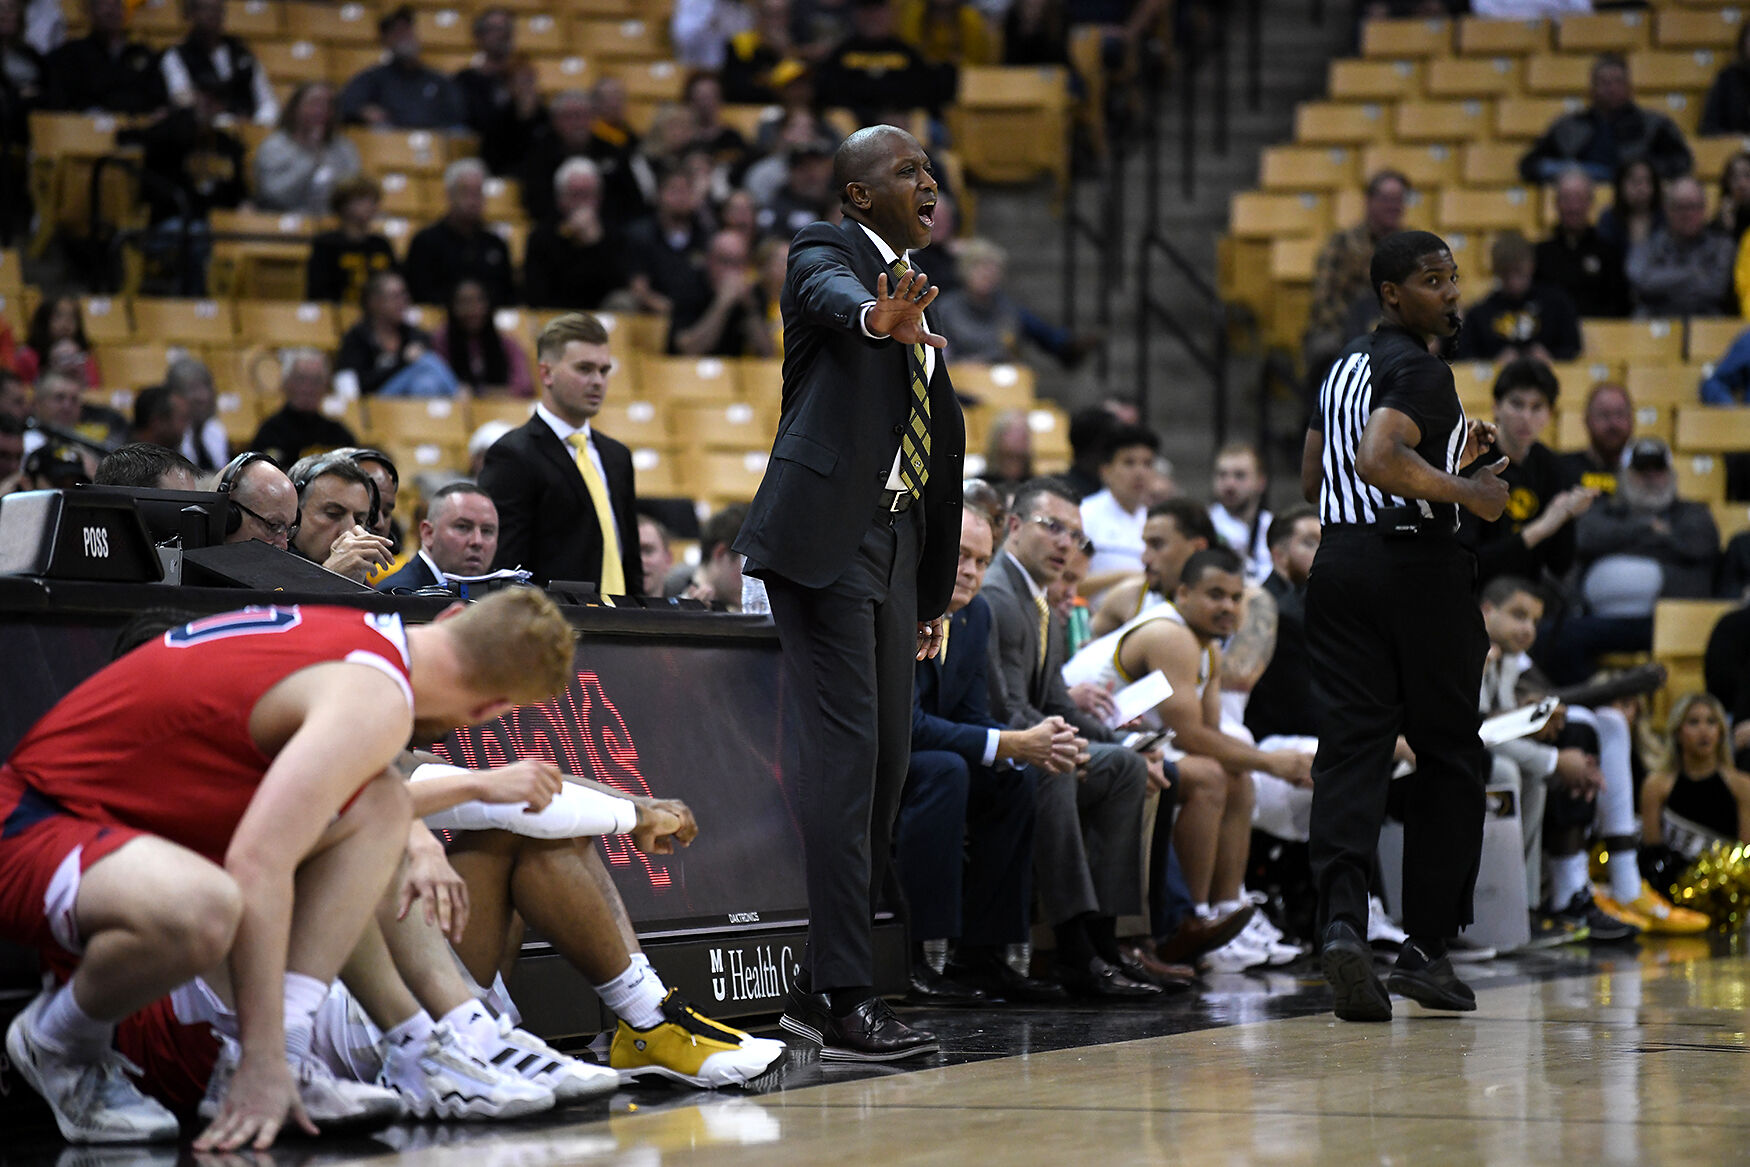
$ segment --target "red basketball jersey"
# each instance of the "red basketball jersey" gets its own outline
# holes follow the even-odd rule
[[[80,818],[124,824],[155,834],[221,863],[231,838],[271,761],[254,743],[247,728],[256,703],[274,684],[307,667],[337,660],[375,667],[396,681],[412,707],[407,638],[399,616],[336,607],[254,607],[203,618],[177,628],[117,660],[79,685],[33,726],[5,764],[18,778]]]

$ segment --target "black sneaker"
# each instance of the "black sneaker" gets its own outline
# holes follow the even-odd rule
[[[881,997],[871,996],[846,1015],[830,1017],[824,1032],[820,1057],[825,1061],[885,1062],[938,1052],[940,1047],[934,1034],[913,1028],[901,1021]]]
[[[1580,891],[1563,907],[1552,914],[1557,918],[1587,930],[1589,941],[1596,943],[1629,943],[1639,936],[1641,930],[1633,924],[1617,919],[1606,913],[1598,906],[1589,888]]]
[[[1385,983],[1391,991],[1407,997],[1430,1009],[1461,1011],[1474,1011],[1476,1007],[1475,993],[1456,976],[1450,959],[1445,955],[1430,960],[1413,941],[1404,945],[1397,963]]]
[[[1568,919],[1553,913],[1534,910],[1530,913],[1529,926],[1530,938],[1520,951],[1551,948],[1567,944],[1582,943],[1590,938],[1590,926],[1585,922]]]
[[[1321,964],[1324,977],[1333,989],[1335,1000],[1334,1012],[1340,1019],[1359,1022],[1391,1021],[1392,1011],[1389,996],[1373,969],[1373,955],[1371,949],[1352,926],[1342,921],[1335,921],[1326,928],[1321,949]]]

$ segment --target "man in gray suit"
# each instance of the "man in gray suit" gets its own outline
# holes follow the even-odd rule
[[[1053,634],[1045,590],[1060,572],[1071,549],[1085,539],[1074,495],[1052,481],[1036,479],[1022,486],[1013,503],[1005,548],[987,572],[983,593],[993,613],[992,705],[998,718],[1020,730],[1057,715],[1076,727],[1085,744],[1085,760],[1076,773],[1038,775],[1035,868],[1045,915],[1056,936],[1060,980],[1075,994],[1098,999],[1130,999],[1157,995],[1161,989],[1118,951],[1116,917],[1141,912],[1141,818],[1150,776],[1144,757],[1116,742],[1112,731],[1074,706],[1063,681],[1061,639]]]

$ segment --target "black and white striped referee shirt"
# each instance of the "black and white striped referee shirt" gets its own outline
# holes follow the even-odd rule
[[[1383,323],[1375,332],[1355,339],[1337,360],[1324,381],[1310,425],[1325,436],[1319,503],[1321,524],[1368,524],[1377,521],[1381,508],[1414,505],[1426,516],[1457,530],[1459,508],[1453,503],[1435,503],[1389,495],[1362,481],[1354,465],[1365,425],[1375,409],[1392,408],[1412,418],[1422,433],[1416,452],[1432,466],[1456,474],[1465,442],[1467,423],[1450,368],[1409,331]]]

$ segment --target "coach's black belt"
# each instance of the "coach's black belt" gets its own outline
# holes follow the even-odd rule
[[[878,512],[894,514],[901,513],[909,510],[918,499],[910,491],[903,490],[883,490],[878,497]]]

